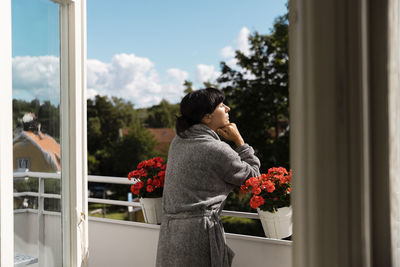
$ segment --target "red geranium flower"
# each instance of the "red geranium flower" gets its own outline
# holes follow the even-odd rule
[[[157,188],[161,186],[161,183],[159,179],[153,179],[152,185]]]
[[[271,167],[267,173],[262,173],[261,176],[248,178],[245,182],[241,187],[241,193],[251,193],[250,206],[255,209],[260,208],[261,210],[274,211],[281,207],[290,206],[291,184],[292,171],[290,169],[289,173],[285,168],[281,167]]]
[[[255,209],[256,209],[260,206],[264,204],[264,202],[265,202],[263,197],[259,196],[253,196],[250,200],[250,206]]]
[[[161,157],[156,157],[151,159],[145,160],[138,164],[136,169],[128,173],[128,179],[135,183],[130,187],[132,193],[140,197],[161,197],[162,195],[164,184],[166,165]]]
[[[249,191],[249,188],[245,185],[243,185],[240,187],[241,191],[241,192],[246,193],[250,192]]]
[[[254,187],[252,191],[253,194],[258,195],[261,193],[261,188],[257,187]]]
[[[268,192],[271,193],[275,190],[275,184],[272,182],[268,180],[269,181],[266,181],[265,187]]]
[[[149,192],[153,192],[154,191],[154,187],[152,185],[148,185],[147,188],[148,193]]]

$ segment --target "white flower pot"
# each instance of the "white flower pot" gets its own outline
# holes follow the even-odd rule
[[[162,209],[162,198],[140,198],[140,201],[142,208],[144,219],[146,223],[155,224],[159,224],[161,223]]]
[[[257,210],[264,230],[266,236],[270,238],[282,239],[288,237],[292,235],[292,206],[280,208],[276,211],[272,213],[268,211],[263,211],[258,208]]]

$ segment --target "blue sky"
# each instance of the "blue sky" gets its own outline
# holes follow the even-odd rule
[[[245,1],[219,0],[186,1],[180,0],[158,1],[125,1],[87,0],[88,18],[87,26],[88,36],[88,57],[108,61],[117,53],[133,53],[138,56],[146,57],[155,62],[162,71],[175,65],[190,71],[197,63],[210,64],[218,64],[218,59],[222,59],[220,55],[220,49],[233,43],[242,27],[246,27],[251,31],[268,32],[275,17],[285,12],[284,0],[249,0]]]
[[[13,56],[33,56],[50,55],[59,56],[59,22],[59,12],[58,5],[47,0],[37,0],[33,1],[25,0],[12,0],[12,20]]]
[[[166,1],[110,0],[87,0],[87,41],[88,63],[88,96],[92,97],[96,94],[119,96],[131,101],[138,107],[156,104],[163,98],[177,103],[183,95],[182,81],[186,79],[193,81],[198,88],[203,81],[213,81],[218,76],[220,60],[234,65],[233,50],[249,51],[246,45],[247,35],[253,32],[269,33],[274,19],[286,11],[285,0],[252,0],[242,1],[214,0],[192,1],[172,0]],[[32,88],[29,92],[29,77],[21,76],[19,72],[27,72],[26,64],[22,64],[24,60],[31,62],[31,67],[35,68],[35,58],[44,66],[57,65],[58,51],[58,18],[57,5],[47,0],[32,1],[26,0],[13,0],[13,53],[15,64],[13,70],[15,74],[15,97],[26,99],[36,96],[40,99],[49,98],[45,90],[56,90],[51,88],[56,82],[47,82],[46,89],[38,90],[33,88],[38,85],[32,82]],[[55,73],[50,78],[47,72],[34,75],[36,83],[41,79],[60,79]],[[60,101],[53,97],[52,102]],[[59,70],[53,66],[52,70]]]

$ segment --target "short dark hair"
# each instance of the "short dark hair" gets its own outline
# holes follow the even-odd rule
[[[176,131],[179,136],[183,137],[182,133],[193,125],[200,123],[202,119],[205,115],[213,112],[218,105],[224,101],[225,95],[219,90],[215,88],[205,88],[188,93],[182,100],[180,104],[180,108],[181,116],[177,117],[176,126]]]

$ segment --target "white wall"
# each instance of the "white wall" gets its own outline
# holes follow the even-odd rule
[[[110,267],[108,266],[128,267],[141,266],[139,267],[155,266],[156,250],[158,239],[158,226],[154,225],[146,225],[143,227],[141,223],[126,222],[114,223],[114,220],[100,219],[89,218],[89,267]]]
[[[246,266],[251,267],[255,266],[264,267],[292,267],[292,241],[273,240],[259,237],[250,237],[241,235],[231,234],[226,234],[226,239],[229,246],[236,254],[233,263],[233,267],[242,267]]]
[[[159,226],[155,225],[148,225],[140,223],[128,222],[103,219],[89,218],[89,267],[107,267],[111,266],[124,267],[141,266],[139,267],[155,266],[156,254],[159,230]],[[274,267],[292,267],[292,242],[288,241],[275,240],[271,240],[264,238],[250,237],[232,234],[226,234],[227,243],[236,253],[233,263],[233,267],[253,266]]]
[[[89,222],[89,267],[140,267],[155,266],[159,229],[158,225],[122,221],[90,217]],[[232,234],[226,234],[227,243],[236,253],[233,263],[233,267],[253,266],[274,267],[292,267],[292,242]],[[32,256],[39,257],[39,217],[37,213],[28,212],[14,214],[15,240],[15,251]],[[41,245],[41,251],[39,259],[43,266],[60,267],[62,262],[61,221],[60,215],[54,214],[47,214],[43,216],[44,226],[44,241]],[[35,267],[39,264],[29,265]]]

